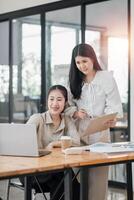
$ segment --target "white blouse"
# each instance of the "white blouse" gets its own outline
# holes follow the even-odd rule
[[[94,117],[99,116],[103,114],[108,114],[116,112],[118,112],[118,117],[122,117],[123,115],[123,113],[121,101],[117,85],[114,78],[113,77],[112,72],[104,71],[97,71],[95,76],[92,82],[90,83],[84,83],[82,90],[81,98],[79,100],[75,99],[72,98],[72,95],[69,95],[69,104],[72,105],[76,105],[78,109],[85,109],[89,115]]]
[[[84,83],[82,90],[81,98],[78,100],[73,98],[69,91],[69,104],[73,106],[77,106],[77,109],[84,109],[90,116],[95,117],[105,114],[109,114],[111,113],[118,112],[117,118],[121,118],[123,117],[123,113],[121,101],[117,85],[114,78],[113,77],[112,72],[104,71],[97,71],[95,76],[91,83]],[[90,137],[95,137],[95,134],[94,134]],[[96,132],[96,138],[99,133],[97,134]],[[107,132],[108,134],[108,131],[104,131]]]

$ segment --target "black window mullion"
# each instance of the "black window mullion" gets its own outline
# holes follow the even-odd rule
[[[12,36],[13,30],[13,24],[11,18],[9,21],[9,122],[12,122],[13,120],[13,40],[12,42],[13,38]]]
[[[41,92],[40,107],[40,111],[42,112],[46,110],[46,100],[45,102],[46,96],[46,72],[45,57],[46,53],[45,50],[46,52],[45,45],[45,25],[46,27],[45,20],[45,13],[42,13],[41,16]]]
[[[86,13],[85,4],[82,4],[81,7],[81,42],[84,43],[85,43],[85,33],[86,23],[85,25]]]
[[[131,139],[130,132],[130,125],[131,127],[130,120],[131,113],[129,112],[131,112],[130,105],[130,97],[131,85],[130,87],[131,79],[130,81],[131,77],[130,79],[131,67],[130,69],[131,63],[131,38],[130,40],[131,36],[131,0],[128,0],[127,2],[128,14],[127,12],[128,20],[128,111],[127,109],[128,115],[128,120],[127,118],[128,122],[128,128],[127,126],[128,130],[127,129],[128,137],[128,141],[132,140]]]

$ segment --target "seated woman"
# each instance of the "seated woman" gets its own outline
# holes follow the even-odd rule
[[[64,109],[68,101],[67,91],[65,87],[60,85],[55,85],[50,88],[50,89],[48,93],[48,97],[47,101],[48,107],[48,111],[41,113],[35,114],[31,116],[27,123],[36,124],[37,130],[38,145],[39,149],[46,148],[48,148],[61,147],[61,143],[60,139],[62,135],[67,135],[71,136],[72,140],[72,145],[75,146],[80,145],[80,139],[78,134],[74,123],[72,118],[64,115]],[[52,198],[53,194],[54,194],[58,184],[62,179],[65,173],[61,172],[56,172],[54,173],[46,174],[42,175],[38,175],[37,177],[44,191],[44,192],[49,191],[50,193],[50,198]],[[79,200],[79,184],[75,178],[73,181],[73,200]],[[55,196],[54,200],[64,199],[64,194],[62,198],[61,197],[64,192],[64,182],[63,182]],[[35,181],[33,177],[32,182],[32,186],[33,188],[37,188],[36,182]],[[24,185],[24,179],[20,178],[20,180]]]

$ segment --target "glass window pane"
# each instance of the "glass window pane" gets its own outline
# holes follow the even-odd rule
[[[4,22],[0,23],[0,44],[2,48],[0,48],[0,123],[4,122],[8,122],[9,118],[8,116],[9,114],[9,54],[8,56],[9,48],[9,23],[7,22]]]
[[[40,16],[36,15],[32,16],[21,18],[14,20],[13,27],[13,45],[14,49],[13,54],[13,84],[14,102],[14,106],[13,121],[20,122],[24,122],[28,119],[30,115],[36,112],[38,112],[39,108],[40,97],[41,91],[41,36]]]
[[[56,11],[50,12],[46,14],[46,25],[47,23],[46,32],[46,47],[47,51],[46,53],[46,57],[47,63],[46,61],[47,71],[47,76],[49,76],[47,79],[47,88],[54,84],[61,84],[67,86],[68,82],[69,67],[71,59],[71,56],[72,50],[76,44],[79,40],[80,20],[80,7],[74,7],[72,8],[63,9]],[[75,11],[75,16],[74,14]]]
[[[127,13],[127,0],[113,0],[105,2],[104,2],[88,5],[87,4],[86,11],[86,42],[92,45],[97,53],[98,58],[101,65],[103,69],[107,69],[114,72],[113,73],[113,74],[116,80],[119,90],[121,98],[124,111],[124,117],[123,121],[127,122],[126,116],[127,116],[128,91],[128,27],[127,18],[128,20]],[[96,14],[97,12],[97,16],[96,18]],[[121,81],[124,80],[123,82]]]
[[[108,60],[108,64],[109,70],[113,71],[115,76],[118,83],[118,88],[119,88],[122,101],[122,103],[126,104],[127,103],[128,93],[127,95],[128,89],[128,53],[128,39],[123,37],[109,37],[108,40],[108,56],[109,54]],[[121,59],[122,58],[124,59]]]

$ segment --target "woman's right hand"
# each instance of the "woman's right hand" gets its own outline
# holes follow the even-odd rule
[[[83,109],[78,110],[80,111],[75,111],[73,117],[75,119],[83,119],[87,117],[88,116],[87,112]]]
[[[51,150],[53,148],[60,148],[61,146],[61,141],[54,141],[50,143],[49,143],[46,148],[49,150]]]

